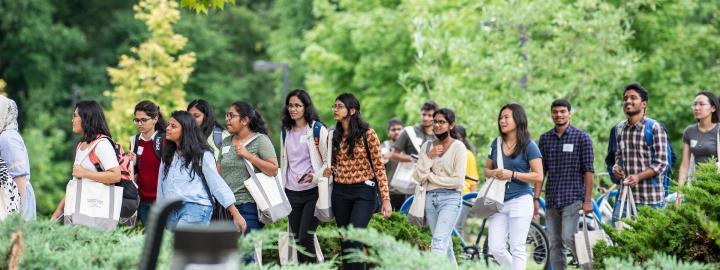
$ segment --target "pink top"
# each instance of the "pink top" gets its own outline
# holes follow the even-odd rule
[[[318,185],[317,184],[311,183],[304,183],[302,184],[298,183],[304,174],[309,173],[313,173],[313,169],[306,136],[305,130],[297,131],[290,130],[287,135],[285,143],[287,154],[288,167],[286,175],[286,189],[294,191],[302,191],[314,188]]]

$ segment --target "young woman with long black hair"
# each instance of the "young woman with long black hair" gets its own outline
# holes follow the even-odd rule
[[[162,152],[162,158],[157,194],[158,201],[168,198],[180,198],[185,202],[181,208],[172,212],[168,218],[167,225],[168,229],[173,230],[178,226],[193,224],[207,225],[210,221],[213,209],[213,200],[217,200],[230,214],[239,231],[245,231],[246,223],[235,206],[235,199],[230,189],[217,171],[215,159],[205,139],[192,115],[185,111],[174,111],[166,129],[166,143]],[[208,189],[212,196],[208,198]]]
[[[355,96],[349,93],[344,93],[337,97],[333,106],[333,112],[334,118],[337,122],[332,140],[333,151],[332,168],[325,169],[324,176],[334,175],[334,183],[331,200],[337,226],[341,229],[351,225],[357,228],[366,228],[377,205],[377,197],[381,197],[381,212],[384,217],[389,217],[392,211],[390,203],[388,181],[382,161],[380,140],[375,132],[363,119],[360,112],[360,103]],[[354,249],[362,249],[362,243],[342,240],[343,255],[347,255]],[[343,269],[366,269],[366,263],[352,263],[347,259],[343,259]]]
[[[230,135],[216,120],[213,110],[208,101],[201,99],[197,99],[192,101],[191,101],[187,107],[187,111],[191,113],[200,129],[208,145],[211,149],[216,160],[219,160],[220,148],[223,140]]]
[[[315,254],[314,233],[317,228],[319,221],[314,215],[315,206],[319,196],[316,181],[317,177],[321,176],[324,169],[324,162],[327,158],[327,130],[320,121],[317,113],[309,94],[301,89],[295,89],[288,94],[283,111],[281,145],[281,172],[285,179],[285,192],[292,206],[292,211],[289,216],[289,227],[299,245],[309,254]],[[303,263],[315,262],[316,258],[298,252],[298,262]]]

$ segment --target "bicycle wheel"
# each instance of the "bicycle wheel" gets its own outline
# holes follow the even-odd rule
[[[549,269],[549,242],[546,234],[543,228],[538,224],[534,222],[531,222],[526,242],[526,250],[528,267],[532,264],[540,265],[544,269]],[[489,252],[489,247],[488,240],[486,237],[482,250],[485,258],[490,258],[494,263],[494,260]]]

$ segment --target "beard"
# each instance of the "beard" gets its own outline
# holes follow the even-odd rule
[[[625,114],[628,116],[634,116],[639,114],[639,112],[640,114],[642,110],[637,110],[635,111],[625,111]]]

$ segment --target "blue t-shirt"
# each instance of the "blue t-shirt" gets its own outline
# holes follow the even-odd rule
[[[531,171],[530,165],[529,161],[538,158],[542,158],[540,150],[534,141],[530,141],[523,151],[519,153],[512,158],[503,153],[503,157],[504,169],[506,169],[522,173],[527,173]],[[528,183],[513,178],[506,186],[504,201],[508,201],[515,198],[528,194],[532,196],[533,194],[532,186]],[[496,155],[496,138],[491,144],[491,151],[487,158],[493,161],[493,169],[497,168]]]

